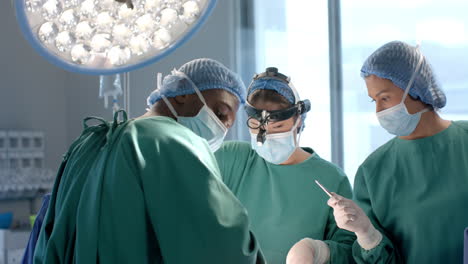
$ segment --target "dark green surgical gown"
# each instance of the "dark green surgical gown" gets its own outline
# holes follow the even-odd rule
[[[445,130],[433,136],[415,140],[404,140],[397,138],[392,139],[373,153],[368,158],[359,168],[354,184],[355,199],[377,226],[387,236],[379,246],[369,251],[362,249],[356,242],[353,247],[353,252],[357,261],[361,263],[408,263],[412,264],[427,263],[463,263],[463,232],[468,223],[468,122],[454,122]],[[401,259],[397,258],[400,253]]]
[[[304,149],[313,154],[306,160],[296,165],[277,165],[267,162],[254,151],[248,143],[242,142],[227,142],[215,153],[225,182],[247,209],[252,223],[252,229],[258,239],[265,257],[269,264],[285,263],[288,251],[295,243],[306,237],[324,241],[330,248],[330,263],[353,263],[352,252],[352,245],[355,239],[354,234],[338,228],[335,222],[332,208],[327,205],[328,196],[317,186],[314,180],[318,181],[330,190],[351,199],[352,193],[348,179],[338,167],[322,159],[308,147]]]
[[[72,263],[169,263],[262,263],[262,256],[253,234],[249,232],[249,222],[245,208],[222,182],[219,169],[214,156],[209,149],[207,142],[168,117],[150,117],[124,122],[111,129],[95,129],[94,133],[84,132],[71,148],[54,187],[51,204],[42,228],[35,253],[35,264]]]

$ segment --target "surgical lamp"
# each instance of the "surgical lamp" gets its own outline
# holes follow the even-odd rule
[[[98,75],[106,75],[131,71],[155,62],[168,55],[189,39],[200,27],[212,11],[216,0],[15,0],[16,15],[22,31],[29,42],[41,55],[54,64],[69,71]]]

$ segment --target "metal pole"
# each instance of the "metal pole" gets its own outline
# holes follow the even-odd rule
[[[254,1],[248,0],[242,0],[238,1],[233,1],[234,13],[234,24],[233,28],[237,28],[233,37],[234,48],[232,56],[234,64],[233,69],[235,68],[243,80],[248,85],[255,71],[256,56],[255,55],[255,31],[254,19],[255,5]],[[233,140],[250,141],[250,135],[246,126],[247,116],[243,108],[241,107],[238,112],[236,120],[234,124],[226,138],[228,140]],[[240,53],[240,56],[235,55]]]
[[[342,93],[343,89],[342,82],[342,60],[341,25],[340,0],[328,0],[329,42],[329,57],[330,79],[330,100],[331,122],[331,140],[332,162],[344,169],[343,120]]]
[[[129,72],[125,72],[124,74],[123,72],[123,97],[124,109],[126,112],[128,117],[130,117],[130,74]]]

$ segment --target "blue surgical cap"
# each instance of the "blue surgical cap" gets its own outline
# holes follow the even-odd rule
[[[271,90],[275,91],[287,99],[291,104],[295,104],[296,102],[295,98],[294,93],[292,90],[286,83],[279,80],[274,79],[270,78],[260,78],[258,79],[253,81],[249,87],[248,93],[247,97],[248,97],[254,92],[257,90]]]
[[[215,60],[207,58],[199,58],[186,63],[179,68],[178,71],[184,73],[197,87],[201,91],[212,89],[223,89],[235,95],[241,103],[245,103],[245,86],[239,76],[219,62]],[[195,91],[190,81],[184,81],[185,77],[179,74],[174,73],[164,77],[161,87],[160,87],[151,93],[147,100],[149,108],[162,98],[161,95],[169,98],[181,95],[194,94]]]
[[[405,43],[400,41],[395,41],[385,44],[368,57],[361,69],[361,76],[365,78],[371,75],[375,75],[381,78],[388,79],[394,83],[398,87],[404,90],[406,89],[412,75],[415,71],[420,58],[420,50]],[[421,101],[435,108],[443,108],[446,104],[446,97],[444,93],[441,89],[430,65],[424,56],[420,70],[417,73],[409,93],[412,97]]]

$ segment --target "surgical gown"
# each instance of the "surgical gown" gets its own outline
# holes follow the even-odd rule
[[[387,236],[380,245],[369,251],[360,248],[356,242],[353,246],[353,252],[358,262],[365,263],[408,263],[412,264],[427,263],[463,263],[463,232],[468,223],[468,122],[454,122],[445,130],[430,137],[413,140],[392,139],[373,153],[368,158],[360,167],[356,176],[354,188],[356,201],[363,209],[380,230]]]
[[[71,152],[66,165],[61,168],[63,172],[59,183],[54,186],[53,199],[40,235],[35,254],[35,263],[176,263],[262,263],[262,256],[254,236],[249,231],[249,222],[246,210],[222,181],[217,163],[206,141],[173,120],[165,117],[149,117],[125,122],[101,137],[105,142],[88,141],[92,135],[80,138]]]
[[[308,147],[304,149],[313,155],[301,163],[293,165],[277,165],[267,162],[254,151],[248,143],[242,142],[226,142],[215,154],[221,170],[224,181],[247,209],[252,223],[252,229],[258,239],[266,259],[269,264],[285,263],[288,251],[295,243],[306,237],[325,241],[329,246],[331,253],[330,263],[347,263],[352,262],[352,244],[355,238],[353,233],[339,229],[335,223],[332,208],[327,205],[328,196],[313,181],[317,180],[330,190],[351,199],[352,193],[348,179],[338,167],[322,159]]]

